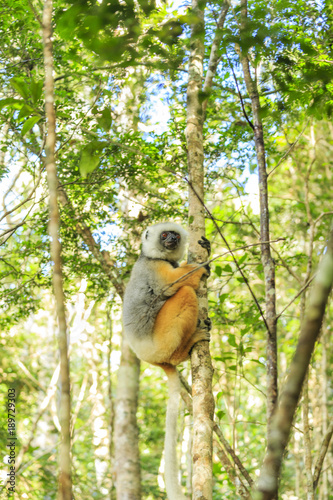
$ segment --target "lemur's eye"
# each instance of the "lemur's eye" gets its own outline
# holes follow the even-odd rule
[[[179,241],[181,237],[178,233],[176,236]]]
[[[165,233],[161,233],[163,234],[161,235],[163,239],[166,239],[168,234],[167,232],[163,232]]]

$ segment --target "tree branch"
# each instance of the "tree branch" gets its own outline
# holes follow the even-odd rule
[[[316,462],[314,471],[313,476],[313,485],[314,491],[315,491],[318,485],[323,463],[333,434],[333,421],[332,421],[329,426],[325,435],[322,442],[317,460]]]
[[[304,290],[306,290],[311,283],[315,277],[315,275],[311,277],[301,289],[285,307],[278,315],[277,313],[277,319],[280,318],[280,317],[289,306],[302,294]]]
[[[219,47],[221,43],[223,36],[222,32],[224,24],[229,7],[229,2],[225,0],[222,5],[220,14],[217,22],[215,34],[211,49],[209,62],[204,84],[203,87],[203,91],[206,96],[203,101],[202,106],[204,116],[207,108],[209,94],[211,91],[214,76],[215,76],[218,64],[219,64],[220,60],[218,53]]]

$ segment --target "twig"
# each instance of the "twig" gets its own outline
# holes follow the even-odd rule
[[[21,202],[13,208],[10,210],[5,212],[3,216],[0,218],[0,222],[6,217],[15,211],[30,200],[31,199],[39,184],[42,174],[42,169],[40,169],[39,175],[37,180],[32,189],[26,198]]]
[[[44,388],[40,383],[30,372],[22,362],[17,356],[15,356],[15,360],[17,364],[25,374],[38,388],[44,392],[45,392],[45,390]]]
[[[313,477],[313,487],[315,491],[316,489],[319,481],[320,475],[325,457],[333,434],[333,421],[332,421],[329,426],[325,435],[322,442],[317,460],[315,466]]]
[[[199,269],[208,265],[212,262],[224,256],[229,254],[233,255],[233,252],[255,246],[260,246],[268,242],[261,242],[259,243],[251,244],[236,248],[232,250],[230,248],[228,251],[218,255],[209,260],[202,263],[198,263],[196,267],[192,269],[171,283],[164,287],[161,293],[155,297],[151,304],[152,305],[159,299],[160,299],[165,292],[171,287],[175,284],[184,280],[190,275],[197,271]],[[270,240],[273,242],[284,241],[286,238],[279,238],[276,240]]]
[[[314,278],[315,278],[316,274],[314,274],[301,289],[297,294],[285,307],[276,317],[278,319],[289,306],[299,297],[306,288],[310,285]]]
[[[213,430],[218,437],[226,451],[228,452],[237,466],[242,475],[246,480],[250,488],[254,483],[254,482],[248,472],[243,465],[238,457],[225,438],[219,426],[215,420]],[[192,394],[192,390],[191,386],[187,383],[182,375],[178,372],[179,377],[187,393],[190,395]],[[187,398],[182,397],[185,403],[190,414],[192,414],[192,401],[191,397]]]
[[[225,438],[221,430],[216,422],[215,421],[214,427],[214,431],[220,440],[226,450],[230,455],[245,479],[250,487],[252,487],[254,483],[254,482],[248,472],[243,465],[238,457]]]
[[[304,133],[309,123],[309,119],[306,123],[306,124],[303,129],[295,140],[290,146],[288,149],[282,156],[275,167],[269,172],[267,173],[267,177],[269,177],[281,164],[289,155],[292,151]]]
[[[232,71],[236,86],[238,95],[240,100],[241,105],[243,114],[245,118],[252,130],[254,130],[254,126],[250,119],[249,118],[247,113],[245,109],[243,98],[240,91],[237,78],[233,68],[233,66],[227,55],[227,59],[230,67]]]
[[[329,215],[333,215],[333,211],[327,211],[329,212],[324,212],[314,220],[314,224],[316,225],[323,217]]]

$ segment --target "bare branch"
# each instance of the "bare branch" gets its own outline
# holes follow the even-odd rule
[[[327,211],[329,212],[324,212],[314,220],[314,224],[316,225],[322,218],[328,215],[333,215],[333,211]]]
[[[236,454],[225,438],[221,430],[215,421],[214,427],[214,431],[220,440],[226,450],[230,455],[245,479],[250,487],[252,487],[254,483],[254,482]]]
[[[211,48],[210,57],[207,71],[203,88],[203,92],[207,95],[204,100],[202,104],[203,112],[205,114],[208,102],[208,95],[210,92],[212,87],[213,81],[220,59],[218,53],[219,47],[221,43],[223,36],[222,32],[224,24],[229,7],[229,2],[225,0],[222,5],[220,14],[217,22],[214,39]]]
[[[319,481],[320,475],[325,457],[333,434],[333,421],[332,421],[329,426],[325,435],[322,442],[317,460],[315,466],[313,477],[313,484],[314,492],[316,489]]]
[[[303,431],[304,449],[304,461],[306,477],[307,495],[307,500],[314,500],[313,491],[313,485],[312,462],[312,458],[311,449],[312,451],[309,418],[309,405],[308,382],[308,371],[304,381],[303,387],[302,408]]]
[[[282,315],[287,308],[302,294],[304,290],[306,290],[311,283],[314,279],[316,275],[315,275],[311,277],[307,282],[301,289],[287,305],[278,315],[277,313],[277,319]]]
[[[309,119],[306,123],[306,124],[300,133],[295,140],[290,146],[288,149],[282,156],[274,168],[269,172],[268,171],[267,177],[269,177],[288,157],[293,150],[304,133],[309,123]]]
[[[20,203],[10,210],[5,212],[1,218],[0,217],[0,222],[6,217],[11,214],[23,205],[29,201],[30,201],[37,188],[39,185],[40,181],[43,171],[43,169],[40,169],[40,171],[37,180],[34,185],[32,189],[26,198],[20,202]]]

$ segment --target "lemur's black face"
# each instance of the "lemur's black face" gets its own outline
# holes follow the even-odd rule
[[[160,239],[161,245],[167,249],[172,250],[174,250],[179,244],[181,240],[181,238],[180,234],[174,231],[163,231],[160,235]]]

